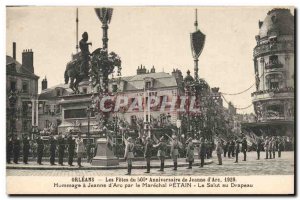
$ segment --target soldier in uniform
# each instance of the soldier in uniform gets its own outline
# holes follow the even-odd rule
[[[242,149],[241,149],[243,153],[244,157],[243,161],[246,161],[247,155],[247,141],[245,136],[242,141]]]
[[[267,135],[264,142],[264,147],[266,154],[266,158],[264,159],[268,159],[269,145],[269,140]]]
[[[37,145],[37,163],[40,165],[42,165],[42,160],[44,148],[44,143],[42,139],[41,140],[41,136],[38,136],[36,141]]]
[[[284,145],[283,140],[282,138],[279,138],[278,147],[278,156],[280,159],[281,155],[281,151],[285,150],[284,149]]]
[[[231,144],[231,140],[230,140],[227,142],[228,146],[228,158],[231,158],[232,152],[233,151],[232,148]]]
[[[172,140],[173,138],[171,145],[171,150],[170,155],[173,160],[174,165],[174,169],[172,170],[177,170],[177,160],[179,153],[179,143],[176,135],[172,135]]]
[[[82,137],[81,139],[81,134],[78,134],[78,139],[77,137],[76,142],[77,148],[76,146],[77,159],[77,163],[79,167],[82,167],[81,162],[81,158],[82,158],[85,151],[84,143]]]
[[[262,139],[258,137],[256,141],[256,146],[257,156],[257,160],[261,159],[260,158],[260,154],[262,143]]]
[[[51,136],[49,141],[50,143],[50,164],[52,165],[56,165],[55,163],[55,159],[56,145],[56,141],[54,137],[52,136]]]
[[[146,141],[144,155],[144,156],[146,160],[147,167],[147,171],[144,173],[150,173],[151,164],[150,164],[152,153],[153,145],[151,141],[151,139],[152,138],[148,137],[147,136]]]
[[[238,163],[238,155],[240,151],[240,145],[238,139],[236,139],[235,144],[235,149],[234,147],[236,161],[233,163]]]
[[[228,147],[229,149],[229,144],[226,140],[224,146],[224,156],[225,158],[228,151],[228,157],[229,157],[229,154],[228,149],[229,151]]]
[[[235,155],[235,147],[236,145],[234,140],[231,141],[231,146],[232,150],[231,155],[233,158]]]
[[[68,153],[69,153],[68,155],[69,159],[68,157],[68,162],[69,166],[74,166],[73,163],[74,156],[75,146],[75,140],[73,139],[71,134],[70,134],[67,140],[68,146]]]
[[[11,136],[8,136],[7,139],[7,144],[6,142],[7,147],[6,151],[7,155],[6,154],[7,158],[7,164],[11,164],[11,157],[13,149],[13,141]]]
[[[223,149],[222,145],[220,141],[219,140],[216,146],[216,151],[218,159],[218,165],[222,165],[222,159]]]
[[[269,154],[269,158],[272,159],[273,143],[273,141],[271,137],[269,139],[268,146]]]
[[[28,164],[28,159],[30,147],[29,138],[26,136],[24,136],[23,139],[23,162],[24,164]]]
[[[208,159],[209,159],[210,151],[209,153],[210,149],[209,143],[207,139],[205,139],[204,144],[205,142],[206,152],[205,150],[206,155],[205,158]]]
[[[19,137],[15,137],[15,139],[13,141],[13,159],[14,157],[13,162],[16,164],[18,164],[18,161],[20,153],[20,142]]]
[[[164,171],[164,162],[166,154],[167,147],[167,143],[166,145],[164,137],[163,135],[160,139],[159,143],[153,146],[156,148],[158,148],[158,152],[157,155],[159,158],[161,162],[160,168],[161,169],[157,171]]]
[[[132,164],[132,160],[134,157],[133,150],[134,152],[134,145],[133,140],[130,136],[125,142],[126,144],[124,157],[128,164],[128,173],[125,175],[131,175]]]
[[[186,142],[187,143],[186,152],[186,157],[187,161],[189,164],[188,168],[186,169],[192,169],[192,164],[194,161],[194,145],[192,141],[192,140],[191,136]]]
[[[275,159],[275,154],[277,149],[277,145],[276,144],[277,142],[274,136],[272,139],[272,145],[273,149],[272,147],[273,158]]]
[[[204,161],[206,153],[206,145],[204,141],[204,138],[201,137],[200,140],[199,151],[198,155],[200,160],[200,167],[203,167],[204,165]]]
[[[65,143],[64,139],[62,135],[59,135],[58,140],[58,157],[59,155],[58,163],[62,166],[64,165],[63,162],[65,147]]]

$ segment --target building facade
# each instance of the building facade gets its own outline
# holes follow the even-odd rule
[[[36,117],[37,106],[38,82],[39,77],[34,74],[33,55],[33,51],[29,49],[24,50],[22,53],[22,64],[16,60],[16,43],[13,43],[13,57],[6,55],[6,91],[7,95],[6,102],[7,114],[6,126],[7,134],[15,134],[19,136],[23,134],[31,134],[33,128],[37,125],[38,121]]]
[[[280,9],[276,8],[268,12],[266,17],[263,22],[259,21],[259,34],[255,37],[257,44],[253,51],[254,63],[254,68],[256,79],[256,91],[251,94],[257,121],[255,124],[256,129],[260,129],[255,133],[270,135],[281,135],[294,136],[294,71],[295,67],[294,48],[294,18],[289,9]]]

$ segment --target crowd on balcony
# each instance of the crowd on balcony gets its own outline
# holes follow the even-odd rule
[[[265,94],[273,92],[274,93],[281,93],[290,92],[294,92],[294,87],[285,87],[283,88],[275,88],[264,90],[260,90],[252,93],[251,96],[253,97],[255,95]]]

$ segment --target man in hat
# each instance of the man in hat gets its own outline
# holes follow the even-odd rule
[[[266,154],[265,160],[266,159],[268,159],[269,145],[269,139],[267,135],[264,142],[264,147]]]
[[[147,136],[146,141],[144,155],[144,156],[146,160],[147,167],[147,171],[144,173],[150,173],[151,164],[150,163],[151,158],[152,154],[153,145],[151,141],[151,139],[152,138],[148,137]]]
[[[58,140],[58,155],[59,157],[58,162],[61,166],[65,165],[63,163],[64,154],[65,150],[65,141],[63,136],[61,135],[59,135]]]
[[[243,153],[244,157],[243,161],[246,161],[247,153],[247,141],[245,136],[242,141],[242,149],[241,149]]]
[[[161,162],[160,168],[161,169],[157,171],[164,171],[164,163],[167,147],[167,143],[166,145],[164,137],[163,135],[160,139],[159,143],[153,146],[156,148],[158,148],[158,152],[157,155]]]
[[[204,138],[201,137],[200,139],[199,152],[198,154],[201,161],[200,163],[200,167],[203,167],[204,165],[204,161],[206,154],[206,145],[204,141]]]
[[[74,166],[73,163],[74,156],[75,146],[75,140],[73,139],[71,133],[68,137],[67,141],[68,145],[68,154],[69,152],[68,157],[68,162],[69,166]]]
[[[228,157],[229,155],[228,149],[229,147],[229,142],[225,141],[224,148],[223,147],[224,151],[224,156],[225,158],[228,151]]]
[[[124,157],[128,164],[128,173],[125,175],[131,175],[132,164],[132,160],[134,157],[133,150],[134,152],[134,145],[133,140],[130,136],[127,140],[125,138],[125,144],[126,144]]]
[[[28,164],[28,159],[30,147],[30,143],[29,142],[30,138],[25,135],[23,138],[23,162],[24,164]]]
[[[40,165],[42,165],[42,160],[44,148],[44,143],[41,137],[42,136],[38,136],[36,140],[37,146],[37,163]]]
[[[275,154],[277,149],[276,140],[276,139],[273,135],[272,142],[272,149],[273,157],[275,160]]]
[[[174,169],[172,170],[177,170],[177,160],[179,153],[179,140],[178,142],[177,137],[176,135],[172,135],[172,139],[171,148],[170,155],[173,160],[174,165]]]
[[[191,136],[186,142],[187,143],[186,152],[186,159],[189,164],[188,168],[186,169],[192,169],[192,164],[194,161],[194,145],[192,141],[192,140]]]
[[[6,151],[7,155],[6,154],[7,158],[7,164],[11,164],[11,157],[13,149],[13,141],[12,136],[8,136],[7,139],[7,144],[6,142],[7,147]]]
[[[278,145],[278,157],[280,158],[281,157],[281,153],[284,149],[284,143],[282,138],[279,138]]]
[[[20,152],[20,141],[18,136],[17,135],[13,141],[13,159],[14,157],[13,161],[15,164],[19,164],[18,163]]]
[[[240,151],[240,143],[239,145],[240,141],[239,143],[238,139],[236,139],[235,144],[235,150],[234,148],[236,160],[234,163],[238,163],[238,155]]]
[[[269,155],[269,159],[272,159],[273,143],[272,137],[270,137],[269,140],[268,145]]]
[[[79,167],[82,167],[81,162],[81,158],[82,158],[85,151],[85,148],[83,140],[80,133],[78,133],[78,139],[77,137],[76,142],[77,148],[76,146],[77,159],[77,163]]]
[[[257,158],[258,161],[260,158],[260,153],[262,146],[262,138],[258,137],[257,136],[256,144]]]
[[[50,145],[50,163],[51,165],[55,165],[55,160],[56,144],[56,139],[52,136],[50,136],[50,141],[49,139]]]
[[[222,159],[223,149],[220,139],[217,143],[216,147],[216,151],[218,159],[218,165],[222,165]]]
[[[90,59],[89,55],[90,57],[89,45],[92,45],[92,43],[88,43],[88,33],[86,32],[85,31],[82,35],[82,39],[80,40],[79,45],[81,51],[82,63],[80,67],[80,75],[82,76],[87,75],[88,71],[88,63]]]

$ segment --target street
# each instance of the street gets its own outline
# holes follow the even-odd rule
[[[199,168],[199,166],[193,166],[193,169],[186,169],[186,167],[179,167],[177,171],[173,171],[172,168],[165,168],[165,172],[159,172],[157,168],[151,170],[151,174],[144,174],[145,169],[133,169],[132,175],[167,176],[186,175],[220,176],[253,175],[294,175],[294,152],[282,152],[282,157],[278,158],[265,160],[265,153],[261,151],[261,160],[256,160],[256,152],[248,152],[247,155],[247,161],[242,161],[243,157],[242,153],[239,154],[239,163],[234,163],[234,158],[223,158],[223,165],[217,165],[217,158],[215,154],[214,154],[212,159],[214,163],[203,166],[205,168]],[[69,170],[68,169],[56,170],[45,170],[17,169],[7,169],[7,176],[112,176],[123,175],[128,171],[125,169],[101,170],[97,169],[95,170],[73,168]],[[136,161],[136,163],[145,163],[142,161]],[[197,158],[195,162],[200,162]],[[136,164],[133,162],[133,166]],[[277,157],[277,151],[276,154]]]

